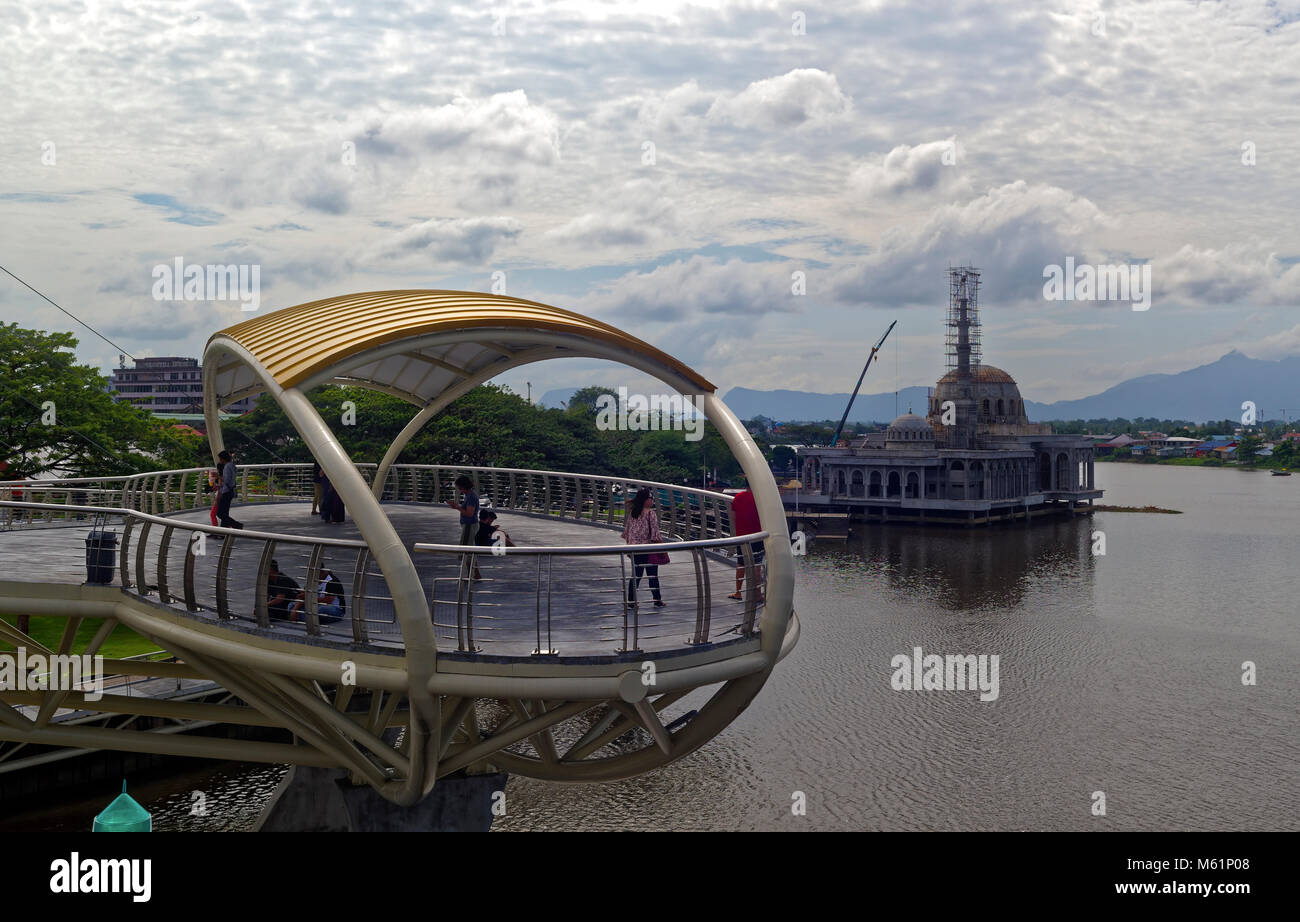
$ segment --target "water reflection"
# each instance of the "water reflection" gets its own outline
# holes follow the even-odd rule
[[[966,611],[1020,606],[1031,586],[1045,579],[1092,581],[1096,563],[1092,551],[1092,520],[1086,516],[958,530],[869,523],[857,526],[853,537],[844,542],[816,541],[809,549],[808,566],[841,568],[847,573],[863,571],[873,585],[895,593],[918,594],[947,611]]]

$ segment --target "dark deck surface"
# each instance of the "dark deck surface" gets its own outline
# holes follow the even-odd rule
[[[485,557],[480,560],[482,579],[473,583],[472,625],[457,619],[456,596],[466,588],[459,578],[461,555],[414,554],[426,595],[431,598],[440,653],[470,652],[471,643],[478,656],[526,657],[538,650],[566,657],[608,657],[625,651],[655,653],[690,649],[699,611],[695,565],[689,552],[672,552],[672,563],[659,568],[664,607],[653,607],[647,579],[642,578],[635,609],[623,603],[631,559],[623,555],[560,557],[523,556]],[[0,580],[80,584],[86,579],[85,541],[90,521],[73,526],[0,530]],[[618,530],[503,511],[497,522],[519,546],[621,545]],[[231,513],[248,528],[311,537],[361,539],[354,522],[326,525],[302,503],[236,505]],[[458,518],[451,508],[386,503],[385,510],[409,551],[416,542],[455,544],[459,538]],[[229,569],[228,600],[234,629],[254,629],[254,582],[264,542],[240,537],[234,542]],[[707,573],[711,599],[708,639],[718,644],[738,639],[744,604],[726,597],[735,590],[735,569],[727,564],[702,560],[702,573]],[[381,646],[400,645],[401,638],[385,582],[373,558],[367,568],[364,607],[369,643]],[[357,553],[351,548],[328,548],[323,561],[344,586],[348,616],[338,623],[321,625],[323,638],[346,643],[354,637],[351,619],[358,600],[352,597]],[[198,617],[215,620],[215,575],[222,542],[208,538],[205,554],[196,560],[195,576]],[[186,532],[174,532],[168,554],[168,584],[174,609],[185,610],[183,584]],[[279,543],[273,553],[283,573],[306,587],[310,546]],[[161,526],[152,527],[146,550],[146,581],[153,584]],[[305,624],[274,621],[272,634],[305,638]],[[177,521],[208,522],[205,510],[173,515]],[[133,582],[138,525],[132,535],[131,572]],[[120,585],[120,569],[115,571],[113,585]],[[110,528],[122,537],[119,522]]]

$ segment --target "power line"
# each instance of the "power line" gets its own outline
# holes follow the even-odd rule
[[[135,360],[135,356],[105,336],[93,327],[86,323],[19,277],[0,264],[0,269],[20,283],[97,336],[120,352]]]
[[[131,353],[67,310],[2,265],[0,269],[20,283],[90,331],[123,354],[135,361],[136,357]],[[274,450],[264,445],[250,435],[240,432],[241,436],[261,448],[279,461],[284,461]],[[175,435],[163,427],[163,435],[174,440],[180,444]],[[74,430],[68,429],[73,432],[90,442],[89,438]],[[109,450],[93,442],[107,453]]]

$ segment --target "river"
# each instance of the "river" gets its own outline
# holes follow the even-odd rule
[[[703,750],[659,772],[613,784],[561,786],[512,777],[496,829],[895,830],[1186,830],[1293,829],[1300,827],[1300,614],[1300,478],[1206,468],[1097,464],[1106,503],[1181,509],[1182,515],[1102,512],[1090,517],[959,530],[864,524],[855,540],[815,543],[798,563],[797,605],[803,628],[801,643],[743,715]],[[137,792],[161,829],[249,829],[283,769],[232,764],[144,780]],[[895,691],[891,658],[920,646],[926,653],[998,655],[999,697],[988,702],[969,691]],[[83,828],[103,797],[31,816],[29,828]],[[1255,663],[1257,685],[1242,684],[1245,662]],[[195,789],[204,791],[207,815],[194,815]],[[1104,532],[1106,555],[1093,555],[1094,532]]]

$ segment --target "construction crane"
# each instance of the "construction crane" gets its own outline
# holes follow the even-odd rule
[[[896,324],[896,320],[891,323],[889,327],[873,347],[866,362],[841,419],[830,442],[830,446],[835,446],[838,442],[845,425],[853,403],[857,396],[868,369],[888,336]]]

